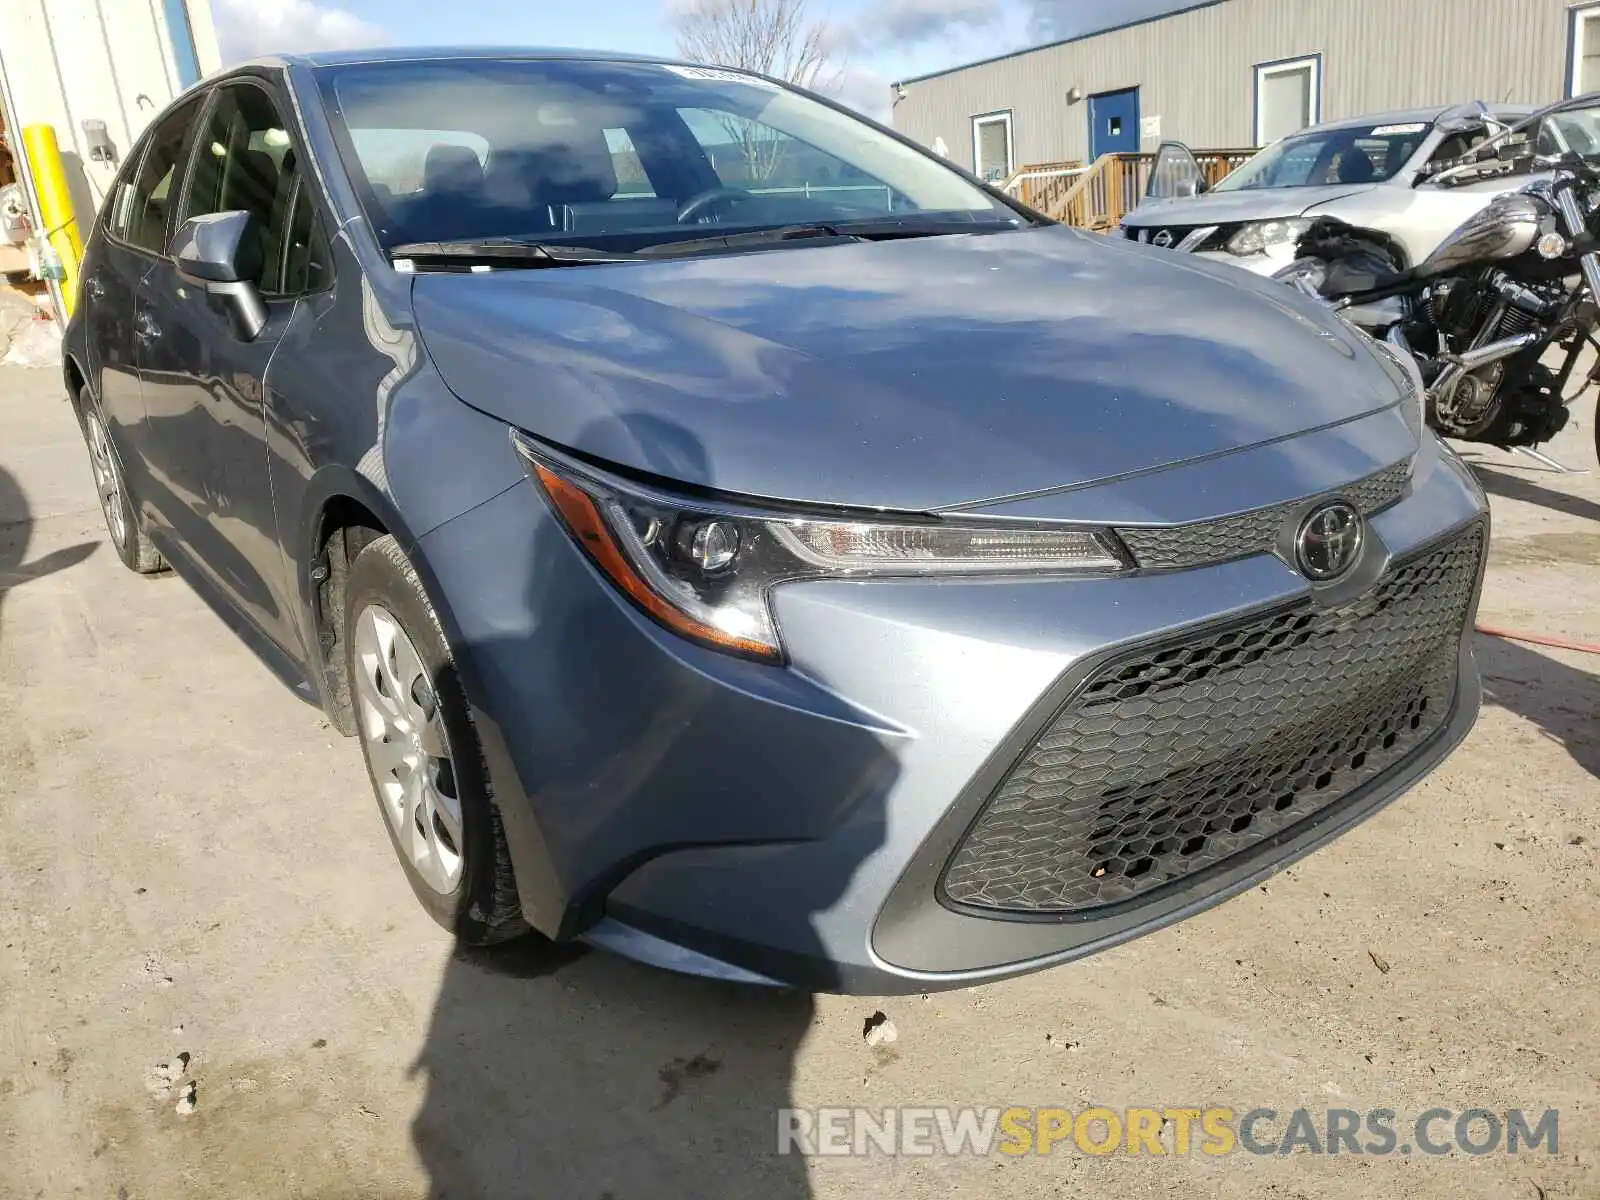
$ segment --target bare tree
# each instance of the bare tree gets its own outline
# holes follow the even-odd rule
[[[837,53],[841,38],[826,21],[810,17],[807,0],[681,0],[674,15],[679,53],[689,61],[756,71],[814,91],[835,92],[842,82],[843,68]],[[780,163],[786,139],[758,122],[729,115],[719,119],[744,158],[750,182],[770,180]]]
[[[807,0],[681,0],[674,15],[679,53],[691,61],[740,68],[765,74],[811,90],[832,91],[840,84],[843,69],[835,64],[839,35],[824,19],[811,20]]]

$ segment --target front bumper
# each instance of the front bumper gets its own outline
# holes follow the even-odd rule
[[[952,852],[995,786],[1092,667],[1114,650],[1305,598],[1310,585],[1275,556],[1262,554],[1211,567],[1098,580],[816,582],[779,589],[776,610],[792,663],[784,670],[746,663],[685,644],[620,603],[544,512],[538,495],[522,485],[423,538],[423,549],[451,611],[530,921],[553,937],[583,936],[673,968],[843,992],[889,993],[957,986],[1028,971],[1090,953],[1214,905],[1326,841],[1406,790],[1467,734],[1478,709],[1477,677],[1463,629],[1452,709],[1436,735],[1403,762],[1342,801],[1138,903],[1059,919],[1019,920],[940,902],[939,883]],[[1367,589],[1391,562],[1483,518],[1483,496],[1461,463],[1426,436],[1406,497],[1372,519],[1367,563],[1337,587]],[[1317,478],[1298,439],[1273,450],[1284,470],[1253,472],[1252,479]],[[1388,464],[1386,438],[1352,429],[1337,439],[1344,454],[1366,446],[1370,467]],[[1123,480],[1099,497],[1101,508],[1140,507]],[[1239,497],[1238,473],[1218,493]],[[1077,495],[1074,506],[1094,510],[1096,498]]]

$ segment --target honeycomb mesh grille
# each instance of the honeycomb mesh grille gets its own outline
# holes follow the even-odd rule
[[[1095,672],[1005,776],[946,867],[941,890],[955,905],[1018,914],[1074,913],[1129,901],[1232,856],[1325,810],[1400,764],[1439,731],[1449,716],[1455,691],[1459,641],[1475,588],[1485,535],[1480,525],[1439,548],[1394,567],[1366,595],[1326,610],[1304,602],[1226,628],[1210,627],[1174,643],[1130,650]]]
[[[1305,501],[1295,501],[1213,521],[1166,527],[1142,526],[1119,527],[1117,532],[1141,569],[1183,569],[1272,551],[1285,521]],[[1401,462],[1327,495],[1344,497],[1369,516],[1400,500],[1410,473],[1410,462]]]

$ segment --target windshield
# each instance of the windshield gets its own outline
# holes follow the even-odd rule
[[[522,238],[632,250],[681,237],[811,223],[833,223],[921,214],[994,226],[1020,221],[1016,213],[945,165],[834,108],[742,72],[651,63],[567,60],[462,59],[360,64],[317,71],[342,156],[382,245]]]
[[[1311,130],[1282,139],[1247,161],[1215,186],[1214,191],[1226,191],[1383,182],[1397,173],[1415,154],[1432,127],[1427,121]]]

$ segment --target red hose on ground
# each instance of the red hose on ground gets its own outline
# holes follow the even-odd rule
[[[1544,635],[1526,633],[1478,623],[1475,628],[1477,632],[1498,638],[1591,654],[1600,654],[1600,645]]]

